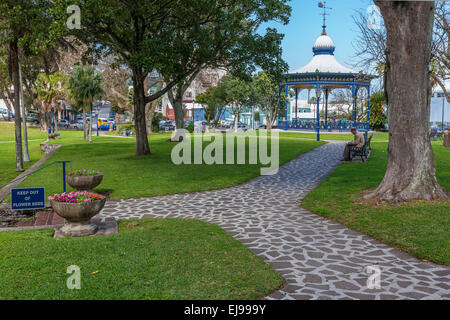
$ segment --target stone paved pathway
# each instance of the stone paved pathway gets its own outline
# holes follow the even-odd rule
[[[127,199],[109,202],[101,213],[103,217],[115,217],[119,219],[127,219],[149,217],[174,217],[198,219],[217,224],[244,244],[279,272],[286,280],[286,286],[267,297],[269,299],[450,299],[450,268],[421,261],[359,233],[353,231],[337,223],[320,217],[300,207],[300,202],[308,192],[338,166],[344,143],[328,143],[282,166],[277,175],[259,177],[239,186],[221,190],[135,199]],[[371,266],[378,266],[381,271],[381,289],[368,289],[366,284],[369,276],[366,269]]]

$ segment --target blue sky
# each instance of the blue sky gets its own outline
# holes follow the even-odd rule
[[[323,9],[318,8],[318,4],[319,0],[291,0],[290,4],[292,8],[290,23],[285,26],[279,23],[269,23],[262,26],[263,28],[270,27],[275,28],[281,33],[286,34],[282,43],[283,51],[283,57],[289,65],[289,70],[294,70],[307,64],[313,56],[312,47],[316,39],[320,36],[322,29],[322,17]],[[327,0],[327,6],[332,8],[327,17],[327,33],[333,40],[336,47],[335,56],[338,61],[345,66],[352,67],[351,63],[354,62],[354,50],[352,44],[357,35],[357,31],[352,18],[356,10],[361,9],[365,11],[369,6],[374,4],[372,0]]]

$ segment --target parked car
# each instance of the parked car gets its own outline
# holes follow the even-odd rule
[[[38,116],[36,114],[30,113],[32,114],[27,114],[26,119],[26,121],[36,125],[39,124]]]
[[[168,121],[166,121],[162,123],[160,122],[159,126],[159,130],[162,131],[166,131],[166,130],[170,131],[174,131],[176,127],[175,126],[172,122]]]
[[[65,129],[69,128],[70,123],[69,122],[69,121],[65,119],[61,119],[57,121],[57,124],[58,128],[65,128]]]
[[[69,128],[77,130],[82,130],[83,128],[83,123],[82,119],[80,123],[80,121],[74,122],[76,123],[71,123],[69,126]]]
[[[248,130],[248,126],[246,124],[242,123],[238,123],[238,127],[237,125],[238,129],[239,129],[243,131],[247,131]]]
[[[233,124],[232,123],[228,121],[224,121],[221,125],[221,127],[227,129],[231,128]]]

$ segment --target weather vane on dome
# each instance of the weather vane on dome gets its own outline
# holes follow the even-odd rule
[[[323,15],[323,28],[322,35],[326,35],[326,16],[329,15],[326,11],[327,10],[331,10],[332,8],[326,6],[326,1],[323,1],[323,3],[321,2],[318,3],[318,7],[321,8],[323,8],[323,13],[320,15]]]

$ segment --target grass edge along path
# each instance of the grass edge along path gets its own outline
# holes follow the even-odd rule
[[[0,299],[179,299],[206,299],[210,300],[223,299],[258,299],[272,292],[283,284],[283,278],[265,262],[229,234],[216,225],[196,220],[168,218],[164,219],[147,219],[119,221],[119,234],[99,237],[69,238],[52,239],[52,230],[0,231],[0,269],[3,270],[0,279]],[[69,290],[65,284],[70,274],[65,273],[70,265],[79,266],[81,273],[81,290]]]
[[[360,202],[364,191],[375,188],[382,180],[386,168],[387,158],[387,143],[379,143],[372,145],[373,152],[368,162],[364,163],[343,163],[318,186],[307,195],[302,203],[302,207],[312,212],[340,223],[349,228],[367,235],[389,245],[423,260],[450,266],[450,201],[438,201],[432,202],[418,201],[397,205],[384,204],[376,206]],[[436,172],[439,183],[446,189],[450,191],[450,149],[442,146],[442,142],[433,142],[433,147],[437,168]]]

